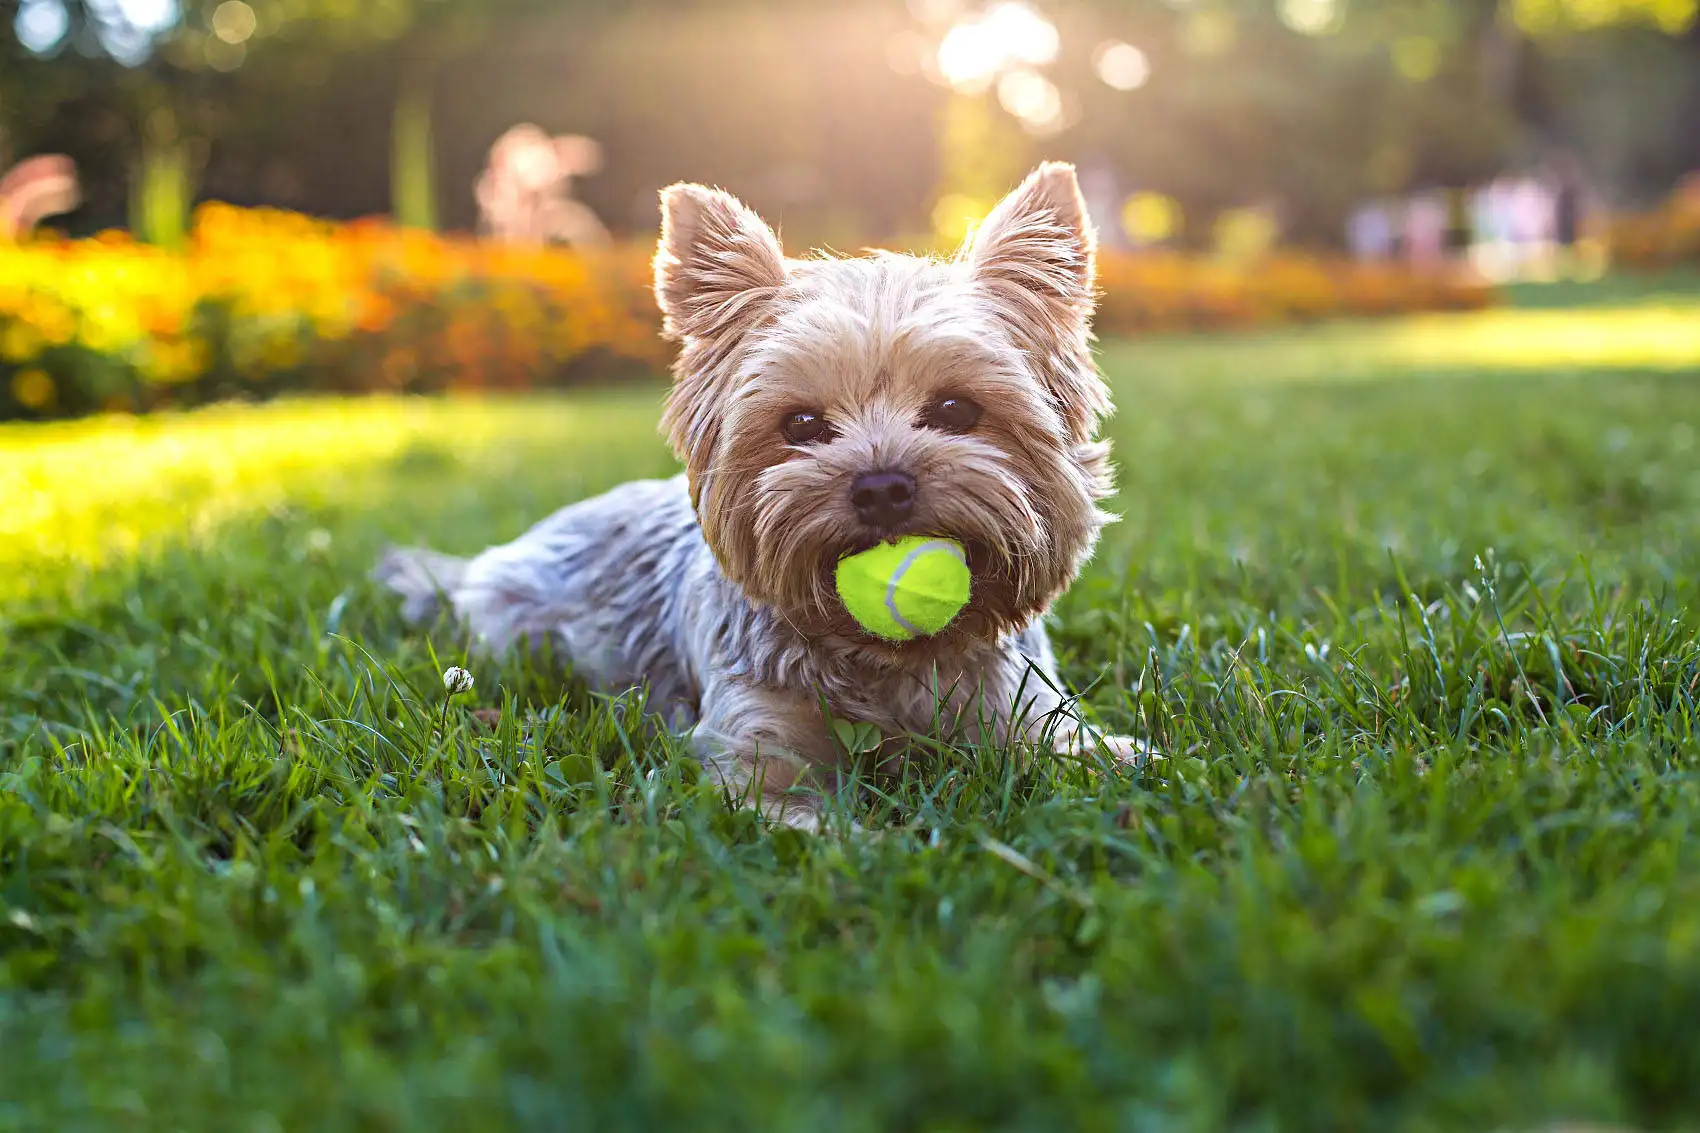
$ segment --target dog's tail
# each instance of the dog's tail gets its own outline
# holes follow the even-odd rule
[[[414,626],[432,622],[449,607],[449,598],[464,579],[470,560],[424,549],[392,547],[384,553],[372,574],[374,580],[403,597],[402,612],[405,619]]]

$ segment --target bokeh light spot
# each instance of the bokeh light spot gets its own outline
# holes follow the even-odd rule
[[[1129,196],[1124,203],[1121,215],[1123,230],[1136,245],[1158,244],[1172,238],[1179,232],[1183,215],[1177,201],[1163,194],[1154,192],[1139,192]]]
[[[1264,257],[1274,246],[1279,234],[1277,222],[1266,210],[1255,208],[1235,208],[1226,210],[1218,217],[1213,229],[1213,241],[1218,257],[1233,263],[1244,263]]]
[[[1057,28],[1033,8],[1019,0],[1003,0],[973,17],[956,22],[945,34],[937,50],[937,70],[951,87],[967,92],[984,91],[1000,74],[1013,68],[1044,66],[1056,60],[1060,44]]]
[[[257,25],[257,19],[254,9],[242,0],[224,0],[213,13],[211,24],[214,35],[225,43],[231,45],[243,44],[254,35]]]
[[[1117,90],[1130,91],[1140,88],[1147,82],[1150,74],[1150,66],[1146,55],[1137,47],[1125,42],[1111,40],[1100,44],[1094,51],[1093,66],[1100,79],[1107,85]]]
[[[179,10],[177,0],[116,0],[119,14],[125,22],[140,31],[154,33],[165,30],[178,22]]]
[[[949,84],[961,90],[984,89],[1005,61],[989,33],[982,22],[974,21],[955,25],[945,35],[938,49],[937,59],[939,70]]]
[[[27,0],[20,5],[14,20],[14,30],[20,44],[27,50],[36,54],[44,54],[52,50],[62,42],[69,29],[69,13],[62,0]]]
[[[1062,118],[1062,99],[1057,87],[1042,75],[1030,69],[1019,69],[1007,73],[1000,78],[997,89],[1000,105],[1025,125],[1037,130],[1053,128]]]
[[[1280,0],[1277,9],[1279,17],[1286,26],[1295,31],[1307,35],[1326,35],[1338,29],[1342,13],[1339,0]]]
[[[1392,54],[1395,67],[1401,76],[1411,82],[1424,82],[1432,78],[1438,71],[1441,60],[1441,49],[1439,43],[1432,38],[1424,36],[1409,36],[1398,39],[1393,45]]]
[[[12,396],[17,403],[28,409],[35,410],[44,409],[54,401],[55,387],[51,377],[41,369],[29,368],[18,371],[13,377],[10,384]]]
[[[984,22],[1001,48],[1010,60],[1034,66],[1041,66],[1055,61],[1060,47],[1060,39],[1056,27],[1031,7],[1019,0],[1005,0],[989,9],[984,17]]]

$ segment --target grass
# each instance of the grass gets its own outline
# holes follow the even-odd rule
[[[511,536],[561,502],[673,466],[652,430],[658,389],[519,401],[302,403],[0,432],[0,1129],[324,1130],[653,1129],[809,1130],[1532,1129],[1557,1120],[1700,1127],[1700,743],[1695,733],[1700,682],[1700,303],[1633,295],[1603,306],[1105,347],[1119,399],[1120,523],[1057,614],[1063,669],[1105,724],[1155,738],[1171,757],[1153,772],[1110,782],[999,750],[944,751],[910,779],[848,784],[839,802],[886,836],[851,840],[768,831],[723,804],[632,697],[595,698],[538,663],[472,661],[476,690],[445,705],[439,672],[464,658],[452,637],[411,635],[362,575],[386,538],[468,550]]]

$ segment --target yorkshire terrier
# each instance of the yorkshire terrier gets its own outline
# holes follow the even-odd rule
[[[671,480],[634,482],[560,510],[515,540],[466,560],[412,548],[389,552],[375,576],[403,596],[407,617],[425,621],[444,599],[484,652],[502,652],[524,641],[551,638],[591,686],[610,691],[646,686],[650,705],[691,736],[694,752],[731,793],[786,825],[820,826],[819,790],[847,755],[832,721],[870,724],[893,744],[911,735],[1040,746],[1109,763],[1137,763],[1146,750],[1131,738],[1103,735],[1080,722],[1058,676],[1042,618],[1080,570],[1108,517],[1097,504],[1112,491],[1108,445],[1097,436],[1111,399],[1088,350],[1094,302],[1095,239],[1072,167],[1045,163],[999,204],[951,262],[880,252],[864,257],[787,259],[774,232],[742,202],[719,190],[683,183],[662,191],[663,223],[653,274],[666,334],[682,344],[661,425],[686,471]],[[834,565],[844,556],[910,533],[951,537],[963,545],[973,580],[968,605],[941,633],[898,644],[871,635],[850,618],[834,591]]]

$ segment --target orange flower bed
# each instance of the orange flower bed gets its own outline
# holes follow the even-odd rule
[[[400,230],[381,222],[329,223],[286,212],[211,204],[198,210],[189,247],[179,255],[136,243],[124,234],[0,246],[0,418],[52,416],[270,394],[293,389],[338,392],[548,388],[627,372],[654,373],[670,359],[650,292],[649,247],[627,246],[592,253],[507,245]],[[1493,292],[1470,281],[1280,255],[1241,269],[1176,254],[1104,256],[1099,332],[1105,336],[1484,305]]]
[[[0,248],[0,416],[47,415],[203,401],[214,397],[295,389],[354,392],[550,386],[578,380],[585,368],[651,370],[668,360],[648,293],[648,259],[629,250],[592,255],[513,247],[402,230],[377,222],[334,224],[284,212],[209,205],[198,211],[188,250],[179,256],[136,243],[123,234]]]
[[[1646,270],[1660,270],[1684,264],[1700,264],[1700,173],[1692,176],[1660,208],[1646,212],[1620,215],[1611,221],[1608,237],[1613,262],[1621,266]]]
[[[1396,264],[1362,264],[1283,253],[1237,268],[1172,252],[1136,255],[1110,254],[1100,258],[1099,275],[1102,294],[1097,323],[1100,335],[1244,327],[1348,316],[1375,316],[1419,311],[1476,309],[1491,305],[1497,298],[1493,288],[1472,274],[1458,271],[1419,273]]]

